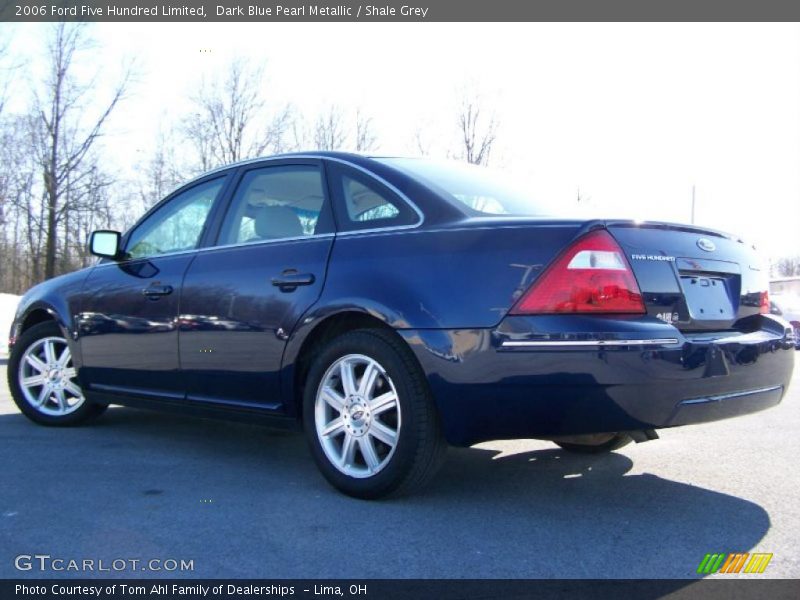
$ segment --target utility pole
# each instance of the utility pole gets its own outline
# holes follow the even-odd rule
[[[695,224],[695,186],[693,183],[692,187],[691,206],[691,224]]]

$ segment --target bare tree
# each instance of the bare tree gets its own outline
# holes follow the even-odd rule
[[[0,284],[2,290],[19,293],[30,284],[30,270],[34,261],[40,254],[42,239],[42,222],[40,218],[42,199],[41,194],[35,196],[34,192],[38,178],[38,167],[32,152],[28,134],[29,124],[26,118],[14,115],[3,117],[0,132],[0,204],[2,208],[2,226],[0,240],[4,260],[0,261]]]
[[[144,163],[139,165],[138,196],[144,209],[148,209],[163,198],[187,178],[183,175],[181,166],[173,146],[170,141],[175,136],[171,134],[167,135],[159,131],[152,154]]]
[[[7,98],[7,91],[11,80],[10,75],[14,70],[14,66],[6,64],[8,52],[8,40],[0,41],[0,136],[4,149],[10,140],[6,127],[6,121],[5,106]],[[2,169],[0,172],[0,226],[5,226],[5,216],[8,206],[8,196],[10,188],[9,173],[7,169]]]
[[[7,98],[7,94],[10,78],[8,77],[8,73],[13,70],[13,66],[6,65],[6,58],[8,54],[8,40],[2,40],[0,43],[0,118],[2,118]]]
[[[200,169],[204,171],[214,167],[258,156],[268,152],[281,152],[286,144],[284,139],[290,124],[291,110],[288,106],[269,114],[263,94],[264,78],[262,65],[255,66],[245,59],[239,58],[232,62],[227,73],[223,78],[202,82],[200,90],[192,99],[196,110],[183,123],[183,136],[195,147]]]
[[[423,127],[417,127],[414,132],[413,145],[415,151],[421,156],[429,156],[431,153],[431,143],[425,136]]]
[[[0,118],[6,113],[7,103],[9,96],[9,88],[24,67],[26,63],[25,59],[12,56],[10,51],[11,41],[10,36],[0,40]]]
[[[378,138],[374,131],[372,118],[368,116],[359,108],[350,117],[340,105],[332,104],[315,119],[311,133],[297,118],[293,127],[295,138],[295,149],[300,149],[308,145],[309,137],[314,148],[318,150],[331,151],[352,151],[365,153],[375,150],[378,145]]]
[[[313,135],[313,140],[315,148],[319,150],[332,151],[343,149],[346,143],[347,137],[346,127],[343,112],[337,105],[331,105],[329,109],[318,117],[315,123]]]
[[[16,85],[13,105],[5,104],[0,120],[0,253],[5,259],[0,266],[0,289],[18,293],[41,280],[86,264],[85,240],[94,224],[109,226],[114,216],[107,191],[112,179],[100,166],[99,145],[107,120],[123,96],[130,73],[130,69],[104,103],[93,80],[83,79],[86,72],[80,63],[91,45],[80,26],[60,24],[52,29],[46,40],[46,51],[42,79],[27,78],[30,93],[26,107],[21,107],[27,95]],[[8,68],[8,63],[0,55],[0,77]]]
[[[457,157],[472,164],[481,165],[488,164],[492,148],[496,138],[498,125],[495,115],[481,107],[482,101],[479,94],[465,96],[462,100],[458,116],[459,140],[459,148],[456,153]]]
[[[372,118],[365,116],[361,109],[357,109],[355,116],[355,141],[354,148],[356,152],[361,152],[365,153],[375,150],[377,146],[377,137],[374,133],[372,127]]]
[[[773,273],[778,277],[785,277],[800,276],[800,255],[794,256],[786,256],[779,259],[773,264]]]
[[[110,98],[96,115],[87,119],[83,102],[92,85],[79,83],[74,76],[73,62],[79,52],[87,48],[82,26],[62,23],[55,26],[48,44],[48,73],[41,90],[35,93],[34,114],[30,120],[32,140],[43,180],[45,248],[43,278],[50,278],[56,274],[59,226],[72,207],[85,196],[88,181],[96,181],[96,166],[93,162],[93,151],[107,120],[124,95],[129,75],[128,73],[113,91]]]
[[[287,127],[287,131],[283,141],[283,147],[282,151],[299,151],[308,150],[311,146],[310,140],[311,134],[307,122],[299,113],[292,112]]]

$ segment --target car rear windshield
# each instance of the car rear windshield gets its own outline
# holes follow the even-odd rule
[[[516,185],[509,180],[509,176],[484,167],[450,161],[442,161],[407,158],[379,158],[380,162],[400,170],[468,208],[469,212],[486,215],[539,216],[551,216],[555,213],[552,208],[534,200],[533,195],[522,186]]]

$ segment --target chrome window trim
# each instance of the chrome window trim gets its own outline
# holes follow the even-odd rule
[[[419,220],[416,224],[369,228],[351,231],[337,232],[337,235],[348,235],[419,228],[425,221],[424,215],[417,205],[404,193],[395,186],[382,177],[359,165],[341,158],[322,155],[306,154],[297,154],[295,155],[280,155],[271,157],[250,159],[215,169],[204,174],[198,178],[205,177],[225,169],[236,167],[240,167],[281,160],[289,161],[294,159],[303,160],[317,160],[334,162],[348,166],[370,177],[386,187],[408,205],[416,214]]]
[[[215,197],[210,208],[203,226],[199,235],[198,240],[202,239],[208,226],[209,220],[214,208],[214,206],[225,191],[230,182],[226,182],[228,174],[221,175],[217,177],[212,177],[215,172],[204,174],[176,187],[144,213],[126,232],[120,232],[120,241],[124,240],[126,248],[130,242],[130,238],[139,228],[143,226],[150,217],[155,215],[180,194],[184,193],[184,187],[187,193],[197,187],[220,180],[222,181],[222,186]],[[198,250],[195,247],[194,249],[156,255],[153,256],[166,256],[177,255]],[[140,257],[131,260],[136,260],[142,258],[154,258],[152,257]],[[221,172],[228,168],[221,168],[217,170]],[[206,182],[202,180],[209,178]]]
[[[286,241],[293,241],[317,237],[322,238],[334,235],[335,232],[321,234],[314,234],[264,240],[249,242],[239,242],[232,244],[217,244],[202,248],[197,248],[196,251],[254,245],[260,245],[266,243],[272,243]],[[235,182],[236,186],[232,187],[229,205],[227,206],[217,233],[217,238],[221,235],[230,209],[239,187],[244,179],[244,173]],[[316,167],[321,177],[322,190],[326,197],[329,195],[325,189],[327,183],[325,171],[317,166]],[[244,162],[263,162],[264,159],[252,159]],[[307,165],[284,165],[287,166],[309,166]],[[321,208],[320,214],[323,213]],[[335,228],[335,218],[334,223]]]
[[[297,236],[267,240],[263,240],[225,245],[217,245],[171,253],[159,254],[151,256],[130,259],[99,264],[95,267],[101,267],[139,261],[145,261],[168,257],[178,256],[195,253],[201,253],[209,251],[216,251],[249,246],[256,246],[269,245],[278,243],[302,241],[314,239],[323,239],[335,237],[336,233],[326,233],[303,236]]]
[[[329,160],[343,164],[363,173],[386,187],[410,207],[416,214],[418,218],[417,222],[413,224],[371,228],[348,231],[337,232],[338,235],[346,236],[361,233],[367,233],[385,231],[394,231],[406,229],[414,229],[420,227],[425,221],[424,215],[417,205],[405,194],[392,184],[373,172],[351,162],[336,158],[327,157],[323,157],[324,160]]]
[[[520,347],[593,347],[622,346],[635,345],[639,346],[660,345],[671,345],[679,343],[677,338],[665,338],[663,339],[645,339],[623,340],[532,340],[528,341],[506,340],[500,346],[509,348]]]
[[[233,244],[210,246],[196,249],[195,252],[203,252],[217,250],[224,250],[232,248],[249,247],[256,246],[269,245],[278,243],[302,241],[316,239],[323,239],[335,237],[335,233],[326,233],[322,234],[316,234],[273,239],[267,240],[261,240],[250,242],[241,242]]]
[[[294,159],[331,161],[343,164],[360,172],[375,180],[387,188],[409,206],[418,217],[418,221],[414,224],[379,227],[335,232],[335,237],[388,232],[416,229],[422,226],[425,220],[424,214],[412,200],[395,186],[380,176],[354,163],[339,158],[324,156],[308,155],[277,156],[273,157],[251,159],[220,168],[224,169],[234,166],[238,167],[273,161]],[[327,236],[332,234],[314,234],[310,236],[302,236],[298,238],[282,238],[278,240],[268,240],[268,242],[279,241],[286,241],[290,239],[307,239],[311,237]],[[232,245],[223,246],[219,245],[212,248],[232,247]],[[213,174],[213,171],[205,175]]]
[[[194,182],[227,170],[262,163],[295,159],[302,160],[312,160],[331,161],[343,164],[365,174],[386,187],[401,199],[415,212],[419,219],[417,223],[408,225],[389,226],[321,234],[316,234],[271,240],[264,240],[257,242],[210,246],[177,252],[154,255],[130,260],[146,260],[164,257],[168,257],[219,249],[270,244],[278,242],[293,241],[308,239],[346,236],[381,233],[391,233],[397,231],[416,229],[422,226],[425,220],[424,214],[412,200],[395,186],[380,176],[354,163],[337,157],[309,154],[289,155],[249,159],[210,170],[187,182],[182,184],[169,193],[166,198]],[[107,264],[117,264],[130,261],[112,261],[108,263],[96,264],[95,267],[101,267]]]
[[[398,231],[417,229],[423,223],[419,223],[414,225],[404,225],[381,227],[348,231],[337,232],[337,237],[348,237],[363,234],[369,234],[392,233]]]

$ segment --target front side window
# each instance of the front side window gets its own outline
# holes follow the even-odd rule
[[[221,191],[225,178],[223,177],[193,187],[175,196],[139,225],[133,232],[128,240],[126,252],[130,258],[142,258],[189,250],[196,248],[213,203]]]
[[[274,166],[250,170],[243,177],[238,186],[223,224],[219,241],[220,245],[240,244],[309,236],[320,233],[322,228],[320,220],[325,199],[321,172],[317,166],[294,166]]]

